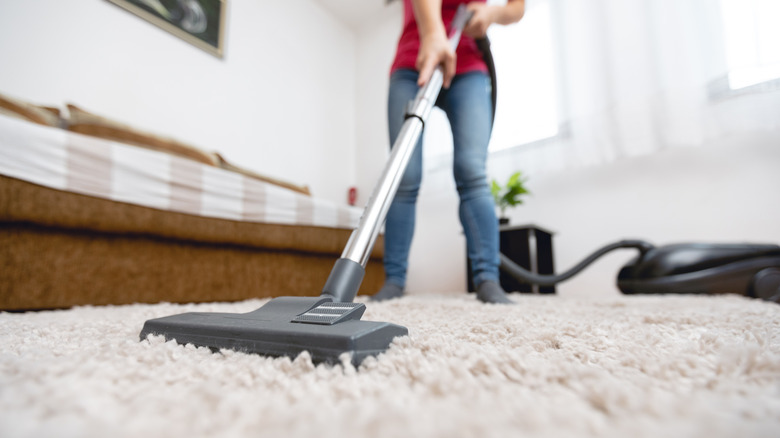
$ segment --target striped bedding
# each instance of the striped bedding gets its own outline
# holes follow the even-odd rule
[[[355,228],[361,213],[360,209],[305,195],[237,173],[200,163],[181,157],[76,133],[0,115],[0,174],[55,189],[163,210],[221,219],[285,225],[300,225],[333,228]]]

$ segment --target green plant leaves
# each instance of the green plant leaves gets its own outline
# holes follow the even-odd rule
[[[530,194],[524,184],[528,179],[523,177],[521,172],[519,171],[512,174],[504,186],[500,185],[494,178],[491,182],[491,193],[496,204],[503,214],[507,207],[514,207],[523,203],[522,196]]]

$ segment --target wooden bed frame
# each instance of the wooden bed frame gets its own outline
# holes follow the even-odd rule
[[[113,305],[137,303],[231,301],[287,295],[318,296],[333,265],[348,240],[351,230],[331,228],[253,223],[203,217],[160,210],[52,189],[14,178],[0,176],[0,310],[19,310],[65,308],[80,305]],[[368,265],[360,293],[373,293],[381,287],[384,277],[381,261],[383,244],[380,237]]]

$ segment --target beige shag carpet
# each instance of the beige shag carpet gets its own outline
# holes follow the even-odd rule
[[[0,436],[5,437],[400,437],[780,437],[780,305],[733,296],[701,297],[684,296],[585,298],[550,296],[515,296],[516,307],[486,305],[464,296],[412,296],[385,303],[369,303],[364,319],[395,322],[409,327],[410,336],[398,339],[386,354],[366,360],[361,367],[313,365],[305,354],[291,360],[181,346],[157,337],[139,343],[138,334],[146,319],[187,311],[248,312],[265,301],[195,305],[138,305],[115,307],[85,307],[68,310],[18,314],[0,313]]]

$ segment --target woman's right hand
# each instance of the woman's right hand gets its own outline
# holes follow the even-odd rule
[[[441,65],[443,70],[443,84],[444,88],[448,88],[456,70],[456,55],[450,45],[445,33],[433,32],[425,36],[421,35],[420,46],[416,63],[416,68],[419,72],[418,85],[423,86],[428,82],[434,71],[437,66]]]

